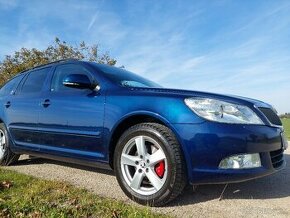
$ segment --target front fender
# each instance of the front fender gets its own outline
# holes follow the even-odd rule
[[[187,174],[190,175],[191,172],[189,167],[188,167],[191,163],[191,161],[189,153],[188,148],[182,144],[183,140],[181,139],[179,134],[174,125],[175,124],[170,123],[165,117],[163,117],[159,114],[149,111],[139,110],[141,111],[137,111],[131,112],[126,114],[120,119],[116,123],[110,130],[108,128],[104,128],[108,130],[109,131],[105,131],[107,134],[106,141],[109,149],[111,145],[111,139],[112,139],[115,132],[118,128],[121,125],[128,120],[135,117],[142,116],[151,117],[157,120],[161,123],[162,123],[172,131],[180,145],[180,148],[184,156],[185,162],[185,166],[187,170]],[[109,155],[108,158],[109,160]]]

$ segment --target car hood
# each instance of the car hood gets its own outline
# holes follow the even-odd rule
[[[181,89],[161,88],[132,88],[132,90],[141,92],[145,93],[149,93],[155,95],[162,95],[162,96],[166,95],[185,98],[192,97],[199,97],[212,98],[238,104],[249,105],[253,106],[254,105],[258,107],[264,107],[271,108],[273,107],[269,104],[262,101],[250,98],[240,96],[221,94],[214,93],[199,91],[185,90]]]

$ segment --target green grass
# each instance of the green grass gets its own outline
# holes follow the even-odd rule
[[[289,141],[290,139],[290,118],[283,118],[282,121],[285,131],[286,135]]]
[[[25,175],[8,170],[0,169],[0,217],[81,217],[165,217],[164,215],[151,213],[150,208],[132,206],[116,200],[102,198],[91,193],[86,190],[77,188],[65,183],[44,180]],[[12,187],[8,187],[11,183]]]

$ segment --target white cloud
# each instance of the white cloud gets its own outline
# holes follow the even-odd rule
[[[97,13],[95,13],[90,22],[87,29],[89,31],[95,23],[98,15],[98,11]]]

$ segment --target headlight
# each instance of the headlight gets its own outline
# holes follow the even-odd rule
[[[224,101],[222,101],[208,98],[194,97],[185,99],[185,104],[194,112],[198,115],[208,120],[213,121],[224,123],[247,124],[264,124],[261,120],[249,107],[241,105],[229,103]]]

